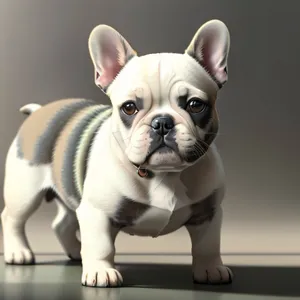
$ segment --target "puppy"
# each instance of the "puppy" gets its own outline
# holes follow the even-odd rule
[[[156,237],[165,235],[185,226],[191,238],[193,263],[192,270],[194,281],[198,283],[229,283],[232,279],[232,273],[229,268],[223,265],[220,253],[220,235],[222,220],[222,202],[225,190],[223,166],[214,143],[219,124],[216,103],[218,92],[227,80],[227,63],[230,41],[229,33],[225,24],[218,20],[212,20],[202,25],[183,54],[163,53],[146,55],[139,57],[127,41],[114,29],[105,25],[99,25],[90,33],[89,48],[94,68],[94,81],[110,97],[112,105],[102,105],[86,99],[66,99],[53,102],[42,107],[37,104],[29,104],[20,109],[28,116],[21,126],[9,149],[6,162],[4,189],[5,207],[1,215],[3,229],[5,262],[9,264],[34,264],[35,258],[27,239],[24,228],[26,222],[39,206],[43,199],[50,200],[54,199],[58,207],[58,214],[53,222],[52,227],[66,254],[72,259],[82,259],[82,284],[88,286],[113,287],[122,285],[123,279],[114,266],[115,242],[118,232],[122,231],[132,235]],[[80,230],[80,242],[75,235]]]

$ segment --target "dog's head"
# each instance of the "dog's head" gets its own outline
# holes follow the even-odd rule
[[[95,71],[95,83],[110,97],[113,107],[113,133],[121,144],[129,160],[136,165],[146,165],[149,170],[166,170],[179,171],[195,163],[200,157],[204,155],[217,134],[218,128],[218,117],[215,105],[218,92],[227,80],[227,60],[230,42],[229,32],[225,24],[218,20],[213,20],[206,23],[198,30],[184,54],[163,53],[146,55],[139,57],[127,41],[114,29],[105,25],[99,25],[91,32],[89,40],[89,48]]]

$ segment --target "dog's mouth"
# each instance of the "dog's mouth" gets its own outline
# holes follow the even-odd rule
[[[140,166],[144,165],[148,164],[149,160],[154,154],[158,154],[165,155],[170,154],[174,152],[174,150],[163,141],[158,145],[158,146],[154,148],[150,151],[147,154],[144,161]],[[138,165],[134,163],[132,163],[137,167],[140,165]]]
[[[175,151],[170,147],[163,143],[154,153],[151,154],[157,153],[158,154],[169,154]]]
[[[168,145],[163,141],[161,143],[154,148],[153,148],[151,152],[148,152],[147,156],[145,158],[144,162],[141,164],[132,163],[135,167],[137,170],[137,174],[141,177],[146,177],[150,178],[153,176],[153,172],[149,170],[149,168],[153,168],[154,166],[157,171],[160,169],[160,165],[163,167],[163,170],[172,170],[174,167],[173,163],[166,158],[173,156],[173,161],[175,156],[177,157],[176,161],[182,161],[181,160],[174,150],[173,148]],[[160,158],[160,164],[159,164],[155,166],[155,163],[153,166],[153,162],[151,162],[154,157],[156,160]]]
[[[162,142],[149,152],[145,160],[145,165],[152,169],[152,170],[161,171],[176,171],[181,166],[183,161],[176,148],[171,144],[170,146],[167,142]]]
[[[161,155],[165,155],[170,154],[176,152],[177,152],[174,146],[170,143],[169,143],[163,139],[162,139],[160,143],[158,143],[154,146],[152,148],[147,154],[145,161],[149,161],[149,160],[154,154]]]
[[[135,167],[140,177],[150,177],[146,175],[148,175],[155,171],[166,171],[171,172],[179,170],[181,167],[183,160],[179,152],[178,146],[175,139],[175,131],[170,131],[167,135],[163,136],[156,134],[152,136],[152,141],[143,162],[138,164],[132,163]]]

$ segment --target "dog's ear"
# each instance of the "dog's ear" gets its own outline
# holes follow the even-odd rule
[[[228,78],[228,68],[227,63],[230,46],[230,35],[228,29],[224,23],[219,20],[211,20],[206,23],[199,28],[187,49],[186,49],[185,53],[189,55],[198,61],[201,65],[210,75],[216,82],[220,88],[227,82]]]
[[[137,54],[128,43],[121,34],[111,27],[106,25],[99,25],[93,29],[89,37],[88,43],[90,55],[94,65],[95,71],[95,75],[94,79],[96,85],[104,91],[106,91],[107,88],[116,77],[121,70],[130,59]]]

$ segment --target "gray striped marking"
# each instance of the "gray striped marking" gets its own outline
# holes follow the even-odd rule
[[[58,140],[54,153],[53,167],[55,176],[55,181],[56,185],[65,198],[70,200],[72,199],[77,203],[73,203],[73,207],[79,204],[81,197],[82,187],[84,179],[89,147],[95,132],[99,129],[103,123],[111,114],[111,106],[96,105],[95,106],[85,109],[79,112],[71,119],[69,123],[62,132]]]

